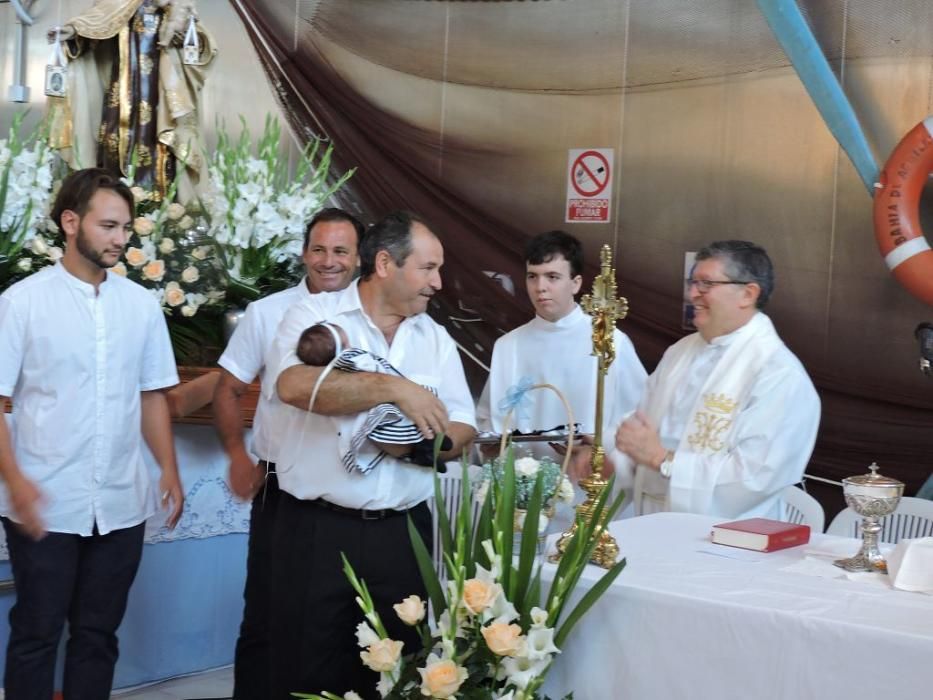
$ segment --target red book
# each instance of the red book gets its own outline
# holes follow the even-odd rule
[[[718,524],[712,528],[711,535],[713,543],[765,552],[775,551],[808,543],[810,536],[810,526],[785,522],[762,518],[753,518],[744,520]]]

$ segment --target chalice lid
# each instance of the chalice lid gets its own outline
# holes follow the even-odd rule
[[[875,461],[869,467],[869,473],[845,478],[842,483],[846,487],[867,487],[880,490],[878,495],[886,495],[889,490],[897,491],[897,496],[903,491],[904,483],[898,480],[877,473],[880,468]]]

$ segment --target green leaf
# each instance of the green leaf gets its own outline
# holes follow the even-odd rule
[[[604,574],[584,595],[561,625],[553,640],[558,648],[563,648],[564,641],[572,629],[615,580],[627,564],[624,558]]]
[[[435,621],[439,620],[441,614],[446,608],[446,601],[430,554],[427,549],[421,536],[414,524],[410,516],[406,516],[409,534],[419,570],[424,584],[433,607]]]
[[[529,501],[522,532],[522,537],[517,574],[512,583],[512,590],[509,598],[519,612],[525,610],[525,595],[537,555],[538,529],[543,498],[543,475],[539,472]]]
[[[439,476],[435,470],[434,477],[435,511],[435,517],[437,520],[437,532],[441,539],[441,551],[445,553],[452,553],[454,550],[454,541],[446,506],[446,500],[443,495]],[[448,570],[448,577],[454,577],[454,571]]]

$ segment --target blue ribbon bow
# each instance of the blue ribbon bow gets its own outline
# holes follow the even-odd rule
[[[518,383],[510,387],[506,390],[505,397],[499,402],[498,407],[503,414],[514,410],[518,417],[526,417],[527,413],[524,410],[528,398],[527,394],[533,387],[535,383],[531,377],[524,376],[519,379]]]

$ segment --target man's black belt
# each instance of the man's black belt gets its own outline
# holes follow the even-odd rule
[[[316,506],[355,518],[365,520],[380,520],[407,514],[411,509],[396,510],[394,509],[369,510],[363,509],[353,509],[337,505],[322,499],[316,499],[308,502]]]

